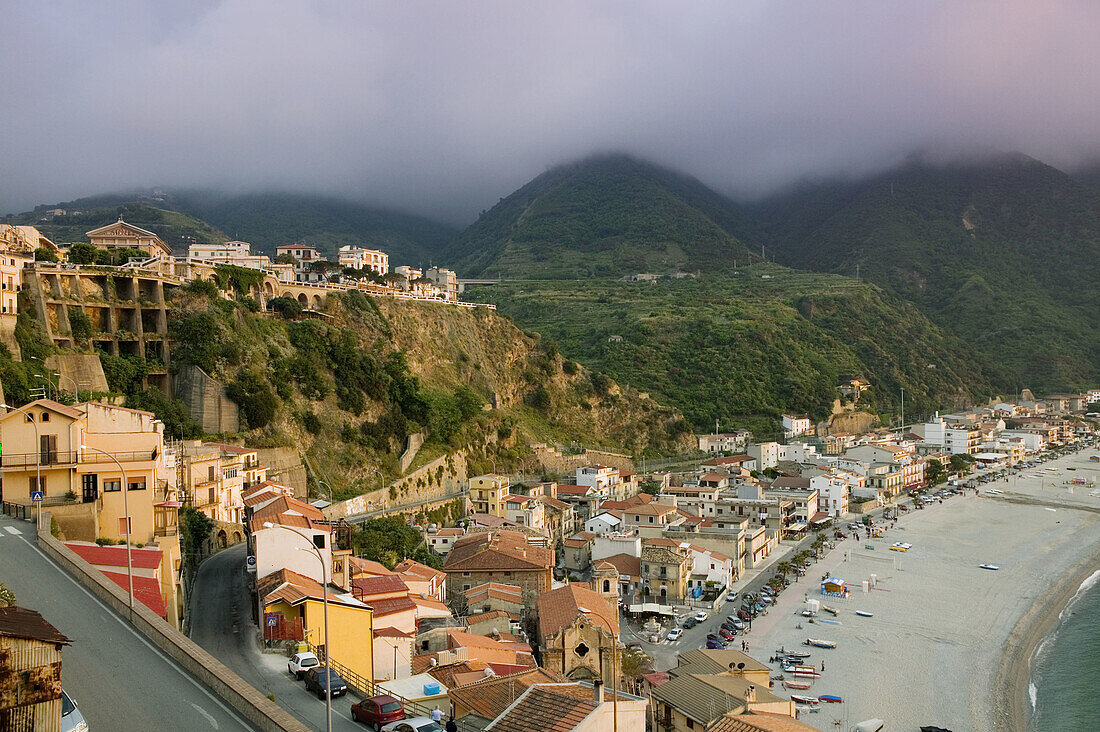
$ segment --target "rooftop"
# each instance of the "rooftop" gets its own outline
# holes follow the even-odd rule
[[[543,593],[537,600],[537,609],[540,637],[545,640],[572,624],[580,616],[585,616],[593,623],[612,633],[618,631],[618,625],[616,611],[605,597],[581,584],[569,583],[563,587]]]

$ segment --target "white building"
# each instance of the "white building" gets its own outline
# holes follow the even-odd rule
[[[457,301],[458,297],[458,280],[457,275],[454,271],[437,267],[433,267],[424,272],[424,277],[431,282],[433,291],[433,296],[449,301]]]
[[[379,275],[383,275],[389,273],[389,262],[388,255],[381,251],[362,248],[350,245],[346,245],[339,248],[338,253],[338,262],[341,266],[359,270],[368,269]]]
[[[616,468],[600,465],[593,465],[576,468],[576,482],[577,486],[591,487],[601,491],[611,488],[620,482],[620,471]]]
[[[697,436],[700,451],[717,453],[722,452],[734,453],[744,449],[751,434],[747,431],[742,430],[731,433],[720,433]]]
[[[827,513],[830,517],[837,518],[847,516],[849,506],[849,481],[842,477],[831,475],[822,475],[810,477],[810,489],[819,491],[818,509]]]
[[[605,533],[597,535],[593,542],[592,551],[592,560],[595,561],[620,554],[627,554],[634,557],[640,557],[642,541],[636,534]]]
[[[318,262],[328,261],[316,248],[302,245],[281,245],[276,248],[276,257],[287,253],[296,259],[295,270],[295,279],[299,282],[318,282],[324,280],[322,273],[311,271],[311,265]]]
[[[249,243],[241,241],[232,241],[224,243],[190,244],[188,251],[189,258],[255,269],[262,269],[272,264],[266,255],[251,254]]]
[[[810,433],[812,428],[811,420],[805,415],[793,415],[783,414],[781,420],[785,437],[789,438]]]
[[[288,569],[323,584],[325,576],[314,547],[319,549],[324,562],[324,568],[330,572],[332,567],[331,544],[331,527],[324,523],[324,517],[320,510],[309,504],[287,496],[281,496],[253,507],[250,525],[254,553],[257,559],[257,577],[264,577],[282,569]]]
[[[595,534],[600,535],[619,531],[622,525],[622,520],[617,516],[609,512],[605,512],[588,519],[584,524],[584,531]]]
[[[973,454],[977,452],[981,442],[981,431],[973,426],[961,422],[951,423],[938,416],[934,421],[922,424],[924,441],[929,444],[943,447],[945,451],[954,454]]]
[[[750,445],[746,452],[752,457],[756,458],[760,470],[777,467],[780,457],[780,445],[775,442],[767,442]]]
[[[802,462],[812,462],[818,459],[819,455],[817,451],[817,446],[802,442],[793,442],[788,444],[779,446],[779,451],[778,459],[783,461]]]
[[[1046,437],[1041,433],[1022,430],[1005,430],[1001,433],[1001,437],[1011,439],[1021,439],[1028,453],[1036,453],[1046,449],[1047,443]]]

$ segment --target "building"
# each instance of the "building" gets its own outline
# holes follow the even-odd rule
[[[810,477],[810,488],[817,491],[819,508],[833,518],[840,518],[846,516],[849,511],[849,498],[850,494],[849,479],[836,475],[825,474],[817,476]]]
[[[446,602],[446,573],[410,559],[406,558],[395,565],[394,571],[405,583],[408,588],[410,595],[425,596],[441,602]]]
[[[781,423],[786,439],[810,433],[812,429],[812,421],[805,415],[793,415],[783,414],[781,418]]]
[[[379,250],[374,250],[347,245],[338,248],[338,263],[343,267],[359,270],[369,270],[378,275],[386,275],[389,271],[389,261],[388,254]]]
[[[23,270],[26,265],[34,261],[34,251],[39,248],[45,248],[56,251],[57,247],[33,226],[15,226],[8,224],[0,224],[0,322],[4,326],[5,342],[14,342],[14,328],[18,304],[18,293],[23,289]]]
[[[138,249],[147,253],[151,257],[172,255],[171,247],[156,234],[127,223],[120,217],[117,222],[86,232],[90,244],[98,248],[109,250],[114,249]]]
[[[194,244],[190,245],[188,251],[189,258],[254,269],[263,269],[272,265],[270,260],[266,255],[250,253],[250,243],[239,241],[232,241],[227,243]]]
[[[431,283],[433,291],[433,296],[442,299],[449,301],[457,301],[458,297],[458,280],[457,275],[454,271],[437,267],[431,267],[424,274],[424,278]]]
[[[640,559],[642,586],[642,594],[650,599],[658,599],[663,602],[682,602],[687,594],[689,581],[694,564],[690,550],[663,546],[643,546]]]
[[[949,423],[944,418],[938,417],[932,421],[916,427],[922,428],[924,441],[932,445],[942,446],[946,451],[952,454],[975,454],[980,450],[981,432],[976,426],[961,422]]]
[[[588,570],[591,560],[594,541],[599,534],[587,531],[582,531],[564,540],[562,552],[562,564],[566,570],[577,573],[582,573]]]
[[[34,610],[16,606],[0,607],[0,730],[36,732],[61,731],[62,703],[62,648],[72,642]]]
[[[183,501],[216,521],[240,525],[244,520],[244,505],[242,495],[246,487],[246,473],[258,478],[258,454],[254,451],[235,446],[195,441],[186,441],[179,444],[176,451],[177,473],[175,484]]]
[[[620,472],[617,468],[601,465],[590,465],[577,468],[576,473],[576,486],[590,487],[611,497],[615,492],[615,487],[621,480]]]
[[[710,458],[702,462],[702,466],[709,468],[716,468],[728,470],[742,470],[751,472],[758,469],[758,464],[757,459],[749,455],[741,454],[738,454],[729,456]]]
[[[470,534],[456,541],[446,559],[443,569],[447,576],[447,594],[457,596],[476,586],[492,582],[499,582],[519,586],[523,593],[525,607],[532,608],[537,597],[551,588],[554,563],[554,550],[534,543],[523,533],[499,530]]]
[[[530,687],[498,717],[485,728],[486,732],[529,732],[533,730],[552,730],[556,732],[602,732],[613,729],[623,732],[645,732],[647,703],[645,699],[622,692],[605,691],[603,683],[597,682],[590,684],[578,682],[570,684],[537,684]]]
[[[741,652],[730,650],[723,651],[697,650],[680,654],[678,666],[669,671],[669,679],[651,690],[657,728],[679,732],[695,732],[717,728],[727,714],[768,713],[793,719],[796,714],[794,702],[779,697],[770,691],[769,668]]]
[[[338,671],[346,669],[365,679],[374,679],[373,626],[373,613],[371,608],[338,588],[331,586],[325,587],[311,578],[285,568],[259,578],[257,587],[264,604],[265,617],[281,616],[280,621],[284,624],[301,625],[304,640],[322,656],[326,655],[334,661],[333,668]],[[327,594],[329,625],[328,632],[330,649],[325,648],[324,600]]]
[[[523,589],[517,586],[490,582],[470,588],[464,593],[468,612],[475,613],[484,613],[498,611],[502,611],[516,617],[522,612],[524,605]]]
[[[436,532],[428,534],[426,539],[429,549],[438,555],[443,556],[448,553],[456,540],[464,535],[463,530],[458,528],[440,528]]]
[[[717,453],[736,453],[745,449],[748,441],[751,437],[751,432],[741,430],[730,433],[719,433],[697,436],[699,449],[704,452]]]
[[[530,687],[539,683],[561,683],[567,680],[559,674],[544,668],[525,668],[501,674],[491,665],[472,659],[443,667],[437,666],[428,672],[448,685],[448,693],[456,720],[466,720],[465,728],[481,729],[502,714]]]
[[[618,589],[615,585],[605,594],[594,591],[585,585],[571,583],[543,594],[537,599],[538,640],[542,656],[542,665],[572,680],[612,679],[621,662],[617,605]]]
[[[506,501],[510,493],[510,483],[507,477],[494,474],[486,474],[469,479],[468,492],[471,508],[471,513],[480,513],[501,518],[507,518]]]
[[[36,491],[44,493],[44,504],[69,538],[91,541],[102,538],[117,542],[125,538],[124,503],[129,506],[131,540],[136,543],[174,543],[178,504],[171,499],[163,435],[164,426],[153,413],[93,402],[68,406],[46,399],[40,399],[0,416],[0,432],[4,448],[0,468],[3,479],[3,501],[29,506]],[[123,470],[128,484],[124,501],[122,486]]]
[[[337,573],[333,571],[333,553],[331,545],[331,529],[321,511],[312,505],[287,496],[280,496],[252,509],[252,517],[249,524],[250,548],[257,561],[257,577],[263,577],[282,569],[287,569],[318,582],[333,578]],[[322,559],[318,560],[314,548],[318,549]],[[293,539],[292,533],[300,534],[301,539]]]
[[[774,442],[752,444],[745,452],[750,456],[756,459],[759,470],[763,470],[776,467],[780,458],[780,447],[778,443]]]
[[[133,580],[134,598],[176,628],[180,627],[184,613],[182,583],[179,573],[179,556],[174,563],[165,561],[162,550],[155,548],[131,548],[128,557],[126,546],[101,546],[88,542],[66,542],[66,546],[122,589],[128,593],[131,575]]]
[[[315,248],[301,245],[281,245],[276,247],[276,258],[283,255],[288,255],[294,258],[295,262],[294,266],[295,282],[319,282],[325,279],[320,271],[315,271],[314,266],[320,263],[329,261]]]
[[[509,494],[505,500],[505,518],[519,526],[527,527],[545,533],[546,516],[545,505],[534,496],[518,495]]]
[[[576,530],[576,521],[574,507],[570,504],[550,496],[540,495],[535,498],[544,506],[544,530],[555,547],[559,547],[567,537],[571,536]]]

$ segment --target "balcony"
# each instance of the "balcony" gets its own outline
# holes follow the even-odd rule
[[[78,451],[63,451],[51,450],[39,452],[6,454],[2,456],[2,467],[6,469],[33,469],[40,463],[43,467],[50,466],[68,466],[78,464],[106,464],[113,465],[115,460],[122,464],[138,462],[147,462],[155,460],[153,451],[108,453],[108,455],[92,451],[82,453]]]

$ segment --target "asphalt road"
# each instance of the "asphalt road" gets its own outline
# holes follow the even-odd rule
[[[256,729],[158,649],[39,550],[34,540],[34,525],[0,515],[0,578],[16,595],[18,604],[35,610],[74,642],[63,650],[63,686],[79,706],[92,731],[132,732],[166,731],[197,732],[203,730],[235,731]]]
[[[244,568],[246,552],[245,544],[237,544],[207,559],[200,567],[192,593],[190,638],[264,694],[273,694],[276,703],[308,726],[318,730],[325,730],[325,702],[305,690],[304,683],[294,680],[287,671],[287,658],[279,654],[260,652],[257,641],[257,630],[253,621],[248,588],[249,578]],[[332,700],[333,730],[363,730],[362,726],[354,722],[350,715],[350,705],[358,698],[350,694]]]

